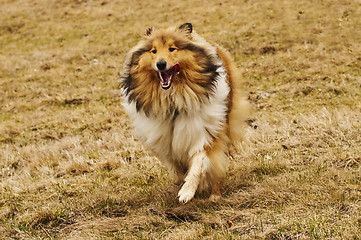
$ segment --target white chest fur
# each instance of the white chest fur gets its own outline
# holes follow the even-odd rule
[[[208,102],[198,103],[200,107],[194,108],[193,112],[179,113],[176,118],[166,119],[162,116],[146,116],[144,112],[136,110],[136,104],[128,101],[127,97],[125,97],[124,107],[133,122],[135,133],[150,149],[157,153],[161,160],[166,161],[184,161],[195,153],[202,150],[209,144],[212,139],[222,127],[226,119],[227,105],[227,97],[229,93],[229,87],[226,81],[226,73],[222,70],[217,78],[214,95],[210,97]]]

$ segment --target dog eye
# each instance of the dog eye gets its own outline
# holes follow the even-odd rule
[[[155,49],[151,51],[154,55],[155,54],[157,53],[157,50]]]
[[[170,53],[171,52],[175,51],[175,48],[169,48]]]

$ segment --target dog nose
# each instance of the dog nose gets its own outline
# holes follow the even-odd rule
[[[167,62],[165,60],[162,60],[158,61],[156,65],[159,71],[160,70],[161,71],[165,69],[167,65]]]

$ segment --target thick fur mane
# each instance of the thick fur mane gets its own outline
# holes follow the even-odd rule
[[[184,30],[171,28],[169,29],[153,30],[149,36],[145,36],[130,52],[126,58],[121,76],[121,82],[123,90],[123,94],[127,97],[128,101],[136,103],[137,111],[143,111],[147,116],[152,115],[162,115],[167,118],[175,116],[181,112],[186,112],[196,110],[200,103],[207,102],[214,92],[216,82],[219,75],[224,73],[224,69],[222,63],[216,53],[216,49],[205,41],[197,39],[197,35],[193,33],[191,38]],[[173,86],[168,90],[164,90],[160,88],[158,78],[156,73],[150,66],[150,52],[153,41],[159,41],[165,43],[170,39],[179,50],[179,63],[181,67],[179,74],[174,79]]]
[[[128,54],[125,61],[120,79],[124,101],[123,106],[133,122],[135,133],[157,156],[166,166],[171,174],[179,180],[184,182],[178,194],[180,202],[187,202],[192,199],[197,189],[201,191],[210,185],[212,193],[210,199],[216,199],[220,197],[220,186],[225,176],[228,163],[227,153],[230,144],[237,142],[240,136],[240,128],[247,111],[248,105],[241,92],[239,75],[236,67],[229,54],[225,50],[213,43],[207,41],[194,32],[190,23],[186,23],[177,28],[157,29],[149,28],[140,42]]]

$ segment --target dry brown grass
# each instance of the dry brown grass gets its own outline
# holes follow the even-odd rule
[[[0,0],[0,239],[361,239],[361,56],[361,2],[356,0],[294,1],[267,0],[261,1],[100,1]],[[242,71],[250,100],[254,108],[239,154],[234,155],[224,191],[224,198],[217,204],[212,204],[201,195],[184,206],[176,200],[177,187],[169,183],[167,173],[154,157],[132,136],[130,124],[120,105],[119,91],[116,79],[126,52],[139,40],[139,36],[150,26],[166,26],[191,21],[200,34],[230,50]]]

